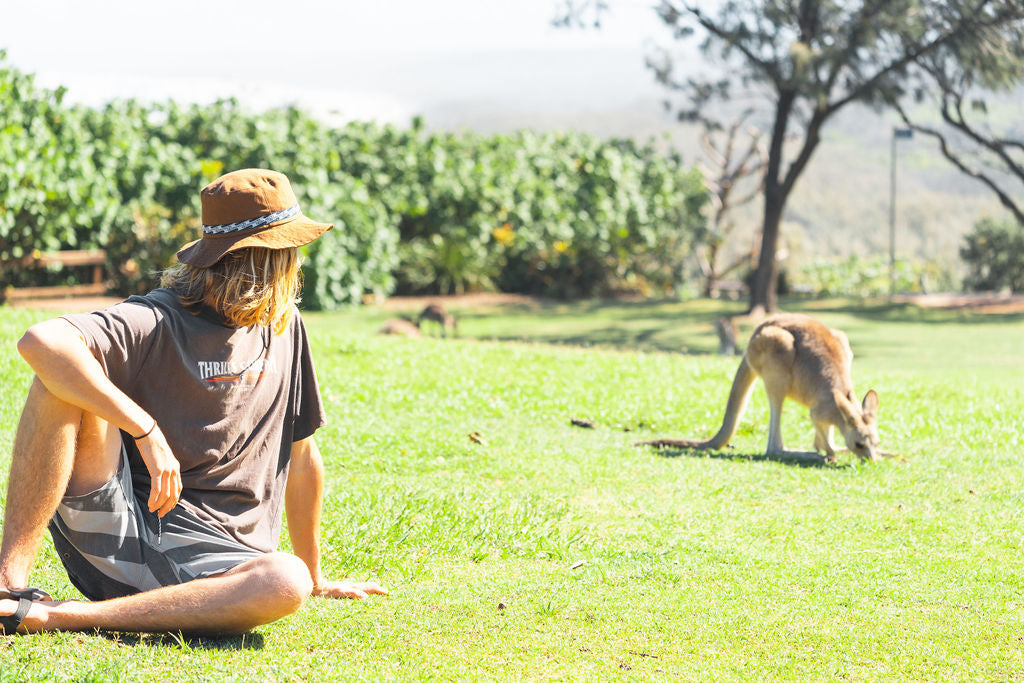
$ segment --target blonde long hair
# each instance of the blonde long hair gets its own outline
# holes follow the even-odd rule
[[[212,266],[202,268],[179,262],[165,270],[161,277],[161,286],[173,289],[179,296],[182,304],[187,307],[205,304],[223,316],[228,324],[237,327],[256,325],[272,326],[275,334],[283,333],[299,300],[301,285],[301,262],[296,248],[272,249],[261,247],[248,247],[227,254]]]

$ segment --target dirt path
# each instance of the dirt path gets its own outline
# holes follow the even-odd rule
[[[898,303],[910,303],[924,308],[961,309],[976,313],[1007,314],[1024,313],[1024,295],[976,294],[949,294],[897,295],[893,300]],[[461,295],[437,296],[391,297],[378,304],[383,310],[402,311],[418,310],[430,303],[439,303],[450,309],[480,306],[527,305],[539,303],[543,300],[525,295],[496,293],[476,293]],[[100,310],[121,302],[122,297],[74,297],[13,301],[6,304],[11,307],[74,312]]]
[[[984,294],[966,294],[948,293],[946,294],[900,295],[894,297],[894,301],[901,303],[910,303],[924,308],[961,309],[976,313],[1007,314],[1020,313],[1024,312],[1024,295],[1005,295],[988,293]]]
[[[962,309],[977,313],[1007,314],[1024,313],[1024,294],[1013,295],[988,293],[973,294],[953,293],[936,293],[938,294],[898,295],[892,299],[897,303],[908,303],[924,308],[951,309]],[[479,293],[451,296],[392,297],[379,304],[384,310],[403,310],[418,309],[430,303],[439,303],[447,308],[454,309],[462,307],[537,304],[544,299],[523,295],[495,293]]]
[[[391,297],[378,304],[384,310],[397,310],[420,309],[431,303],[438,303],[446,308],[453,309],[476,306],[525,305],[537,303],[542,300],[530,296],[515,294],[493,293],[471,293],[473,294],[437,296],[401,296]]]

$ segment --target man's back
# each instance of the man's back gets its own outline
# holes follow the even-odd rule
[[[157,420],[180,464],[183,490],[180,502],[250,547],[266,552],[277,546],[281,521],[280,512],[291,444],[312,434],[324,421],[313,363],[301,318],[296,312],[280,336],[266,327],[232,328],[209,309],[189,310],[182,306],[173,290],[159,289],[145,296],[136,296],[107,310],[86,314],[65,316],[81,333],[115,384]],[[149,491],[150,476],[134,443],[128,440],[128,456],[135,490]]]

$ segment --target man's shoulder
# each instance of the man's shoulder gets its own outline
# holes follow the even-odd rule
[[[166,317],[181,308],[176,295],[170,290],[157,289],[145,295],[133,295],[124,300],[109,307],[88,312],[64,314],[60,317],[80,329],[99,326],[105,328],[120,326],[131,326],[157,324]]]
[[[168,310],[181,311],[183,308],[178,294],[171,289],[167,288],[158,288],[151,291],[144,295],[133,295],[128,297],[123,303],[140,305]]]
[[[135,322],[146,325],[159,325],[167,321],[181,318],[186,312],[178,296],[173,290],[163,288],[153,290],[144,295],[133,295],[111,308],[97,313],[111,315],[122,319],[129,324]]]

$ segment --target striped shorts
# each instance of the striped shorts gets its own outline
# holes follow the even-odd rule
[[[222,573],[246,561],[262,556],[261,552],[244,545],[210,524],[179,503],[161,519],[148,509],[148,491],[136,493],[133,489],[126,451],[122,444],[122,461],[117,474],[96,491],[80,496],[65,496],[59,505],[49,525],[55,548],[73,584],[90,600],[101,600],[119,597]]]

